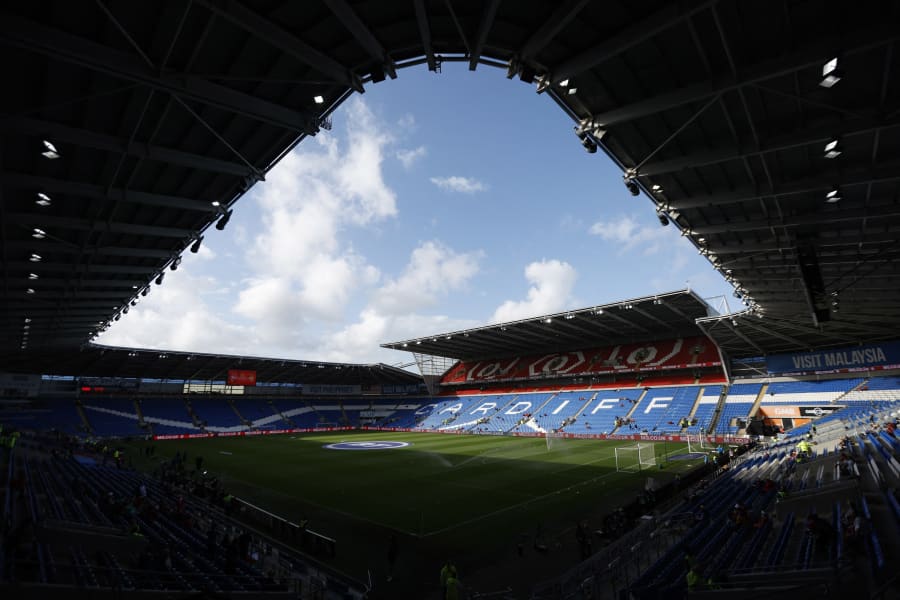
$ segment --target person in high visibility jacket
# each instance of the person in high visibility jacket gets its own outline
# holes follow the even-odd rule
[[[700,581],[700,575],[693,567],[686,573],[686,579],[688,590],[692,590],[696,589]]]

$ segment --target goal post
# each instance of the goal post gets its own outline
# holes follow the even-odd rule
[[[649,443],[639,443],[631,445],[616,447],[615,452],[616,468],[617,472],[638,472],[643,469],[654,467],[657,464],[655,452],[655,444]]]
[[[688,453],[704,453],[715,448],[710,443],[707,435],[700,433],[696,434],[691,434],[687,435]]]
[[[547,449],[548,452],[554,449],[558,445],[558,441],[564,437],[562,433],[558,431],[550,429],[545,431],[545,437]]]

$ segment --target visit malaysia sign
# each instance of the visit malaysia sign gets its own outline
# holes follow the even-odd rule
[[[804,353],[777,355],[766,357],[767,369],[770,374],[804,372],[853,370],[873,368],[879,369],[889,365],[900,365],[900,341],[881,343]]]

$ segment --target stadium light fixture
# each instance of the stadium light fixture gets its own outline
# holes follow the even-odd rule
[[[211,205],[218,208],[221,204],[219,201],[215,200],[211,202]]]
[[[130,304],[132,307],[136,306],[138,300],[134,299],[132,300],[131,300]]]
[[[658,193],[663,191],[663,190],[662,186],[658,184],[654,184],[651,188],[652,191]]]
[[[127,306],[123,309],[123,313],[126,314],[128,314],[129,310],[129,307]]]
[[[839,189],[836,187],[830,190],[830,191],[826,193],[825,200],[828,203],[835,203],[839,202],[842,198]]]
[[[32,237],[36,239],[44,239],[46,236],[46,232],[43,230],[39,228],[34,228],[33,230]]]
[[[632,196],[638,196],[640,193],[640,189],[636,181],[637,173],[633,169],[629,169],[623,176],[623,180],[626,187]]]
[[[567,87],[569,84],[569,79],[566,79],[559,82],[560,87]]]
[[[835,138],[831,140],[825,145],[824,152],[824,157],[828,159],[832,159],[836,158],[842,154],[842,148],[839,140]]]
[[[164,277],[164,272],[161,272],[158,276],[155,281],[156,285],[161,285],[163,281]]]
[[[26,290],[26,294],[34,294],[35,292],[36,291],[32,288],[27,288]]]
[[[574,87],[573,87],[569,89],[567,93],[569,95],[573,95],[577,93],[578,88]]]
[[[203,236],[198,236],[193,243],[190,248],[190,252],[195,254],[198,253],[203,240]]]
[[[322,104],[324,103],[324,99],[323,96],[319,95],[315,95],[313,99],[316,105],[317,104]]]
[[[30,318],[26,317],[24,320],[25,323],[28,324],[26,323],[31,323],[32,320]]]
[[[182,260],[180,256],[178,256],[171,262],[170,266],[170,270],[175,271],[176,271],[180,264],[181,264],[181,260]]]
[[[825,63],[822,68],[822,78],[819,83],[819,86],[826,88],[831,88],[840,81],[842,77],[842,73],[838,68],[838,58],[834,57]]]
[[[50,160],[54,160],[59,158],[61,156],[56,148],[53,143],[47,140],[42,140],[44,150],[41,155]]]
[[[218,230],[224,230],[230,219],[233,211],[231,210],[225,210],[222,215],[214,227]]]
[[[150,289],[148,286],[141,291],[141,295],[145,297],[147,296],[150,290]]]
[[[669,220],[666,215],[662,212],[658,210],[657,215],[659,221],[662,226],[668,226],[669,224]]]
[[[38,199],[34,202],[38,205],[42,207],[47,207],[51,205],[52,201],[49,196],[42,192],[38,192],[37,197]]]
[[[31,280],[35,280],[39,278],[39,275],[35,273],[29,273],[28,279]]]

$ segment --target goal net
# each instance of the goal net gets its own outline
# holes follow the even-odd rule
[[[561,440],[564,438],[564,434],[561,432],[553,430],[546,430],[545,433],[545,438],[548,452],[559,446]]]
[[[643,444],[639,443],[633,445],[618,447],[615,448],[615,452],[616,468],[617,472],[637,472],[643,469],[652,467],[656,465],[655,449],[653,444]]]
[[[714,449],[714,446],[707,435],[703,434],[691,434],[687,436],[688,450],[689,453],[702,453]]]

